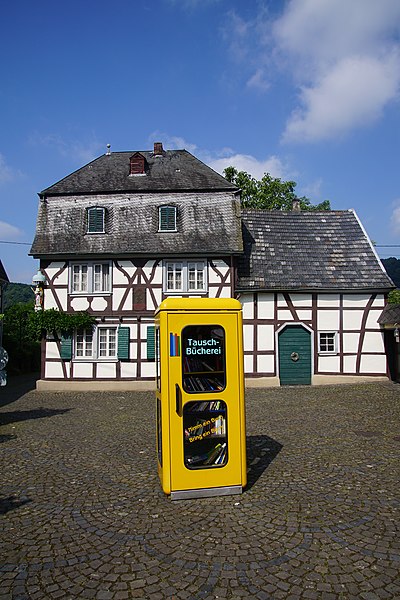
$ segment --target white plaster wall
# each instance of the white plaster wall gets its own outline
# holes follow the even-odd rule
[[[135,342],[131,342],[130,345],[130,352],[129,357],[130,355],[130,360],[137,360],[138,356],[138,344]]]
[[[79,378],[92,378],[93,374],[93,363],[91,362],[74,362],[73,370],[74,376],[74,377]]]
[[[46,359],[51,358],[60,358],[60,354],[57,345],[57,343],[53,341],[46,341]]]
[[[44,309],[56,308],[57,309],[58,307],[53,293],[51,289],[47,288],[45,288],[44,293]],[[32,298],[34,298],[33,294],[32,293]]]
[[[104,311],[107,307],[107,302],[105,298],[103,297],[94,297],[91,303],[91,306],[92,310],[97,311]]]
[[[311,321],[312,319],[312,311],[310,310],[303,310],[297,309],[296,311],[299,319],[302,321]]]
[[[284,294],[278,294],[277,297],[277,306],[280,307],[287,307],[287,303],[283,295]]]
[[[343,330],[361,330],[361,327],[363,315],[363,311],[354,310],[356,311],[343,311]]]
[[[288,310],[278,309],[278,320],[287,322],[288,321],[294,321],[294,319],[291,312]]]
[[[368,315],[366,324],[366,328],[374,328],[378,330],[380,329],[380,327],[377,321],[380,316],[382,312],[382,309],[372,310],[371,308]]]
[[[384,352],[384,346],[383,337],[382,333],[378,332],[365,332],[364,340],[363,343],[362,352]]]
[[[146,290],[146,306],[147,310],[154,310],[158,307],[162,300],[162,292],[161,288],[157,288],[159,289],[153,289],[154,296],[156,300],[156,304],[155,305],[149,290]]]
[[[243,340],[244,350],[247,351],[253,351],[254,340],[253,329],[253,325],[244,325],[243,328]]]
[[[155,366],[155,362],[150,362],[148,363],[142,363],[141,366],[141,377],[155,377],[155,373],[156,369]]]
[[[127,284],[128,282],[126,275],[119,270],[115,266],[112,271],[113,284]],[[116,263],[131,277],[132,277],[136,269],[132,263],[132,261],[124,261],[120,260]]]
[[[62,363],[46,363],[45,366],[45,377],[48,378],[64,378],[64,375],[62,367]]]
[[[59,301],[61,305],[62,310],[67,310],[67,305],[68,291],[65,287],[65,289],[58,289],[57,292],[57,296]]]
[[[214,284],[218,284],[221,282],[221,278],[209,264],[208,271],[208,279],[209,283]],[[222,275],[223,277],[229,270],[229,268],[224,261],[218,260],[217,261],[213,260],[212,262],[215,267]],[[229,277],[227,281],[229,282]]]
[[[121,362],[121,378],[136,378],[137,376],[137,367],[136,363]]]
[[[317,306],[320,307],[339,307],[340,305],[340,295],[338,294],[320,294],[317,298]]]
[[[132,289],[130,289],[127,294],[123,305],[122,307],[122,311],[130,311],[130,313],[133,309],[133,294]]]
[[[339,311],[335,310],[325,310],[323,311],[318,311],[317,318],[317,329],[320,331],[327,330],[331,330],[335,331],[339,330]]]
[[[86,297],[73,297],[71,300],[71,307],[76,311],[83,311],[88,309],[89,307],[89,303]]]
[[[310,294],[290,294],[290,299],[291,297],[292,302],[295,307],[300,306],[304,307],[307,306],[312,306],[312,295]]]
[[[270,293],[271,294],[265,293],[258,293],[258,319],[274,319],[274,294]]]
[[[361,357],[360,372],[364,374],[373,373],[386,374],[386,356],[382,355],[375,355],[377,356],[369,355],[362,355]]]
[[[273,355],[262,355],[257,357],[257,372],[260,373],[274,374],[275,358]]]
[[[98,362],[97,365],[97,378],[115,378],[116,376],[116,363]]]
[[[224,286],[222,289],[219,297],[224,298],[230,298],[232,297],[231,292],[231,288],[227,286]]]
[[[254,317],[254,305],[253,296],[254,295],[251,294],[247,295],[243,295],[240,299],[243,309],[243,318],[246,319],[253,319]]]
[[[274,350],[274,329],[273,325],[257,325],[257,344],[258,350]]]
[[[374,301],[373,300],[372,307],[376,308],[375,307],[383,308],[385,304],[383,294],[378,294]]]
[[[162,282],[162,267],[161,263],[156,267],[155,271],[154,276],[152,280],[152,284],[161,284]],[[154,265],[156,261],[155,260],[151,260],[147,262],[143,268],[143,271],[146,276],[149,281],[150,279],[151,275]]]
[[[51,262],[49,266],[45,270],[47,277],[51,280],[61,268],[63,271],[55,278],[53,283],[56,285],[68,285],[68,267],[64,268],[66,262]]]
[[[345,353],[349,353],[353,352],[357,353],[358,349],[359,340],[360,334],[358,333],[344,333],[343,336],[343,352]]]
[[[339,356],[332,355],[334,356],[318,356],[318,367],[319,371],[327,372],[331,373],[335,373],[339,372],[340,368]]]
[[[119,288],[115,289],[115,287],[113,291],[112,302],[113,309],[114,311],[118,310],[120,304],[125,291],[123,288]]]
[[[344,356],[344,360],[343,367],[344,373],[348,374],[352,373],[356,373],[356,365],[357,357],[358,356],[355,355],[351,356]]]
[[[244,357],[244,369],[245,373],[253,373],[253,357],[248,355],[247,355],[245,356]]]
[[[362,294],[350,294],[348,295],[343,295],[343,306],[344,308],[349,307],[365,307],[370,299],[370,295]]]

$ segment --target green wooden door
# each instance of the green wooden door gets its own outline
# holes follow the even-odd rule
[[[280,381],[281,385],[307,385],[311,384],[311,333],[299,324],[294,326],[288,326],[279,333],[279,361]]]

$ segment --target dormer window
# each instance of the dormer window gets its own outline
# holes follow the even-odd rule
[[[145,175],[145,159],[143,155],[137,152],[130,157],[130,175]]]
[[[99,207],[92,207],[87,210],[87,233],[105,233],[105,208]]]
[[[159,208],[159,231],[168,231],[172,232],[177,231],[176,225],[177,209],[173,206],[168,206],[166,205]]]

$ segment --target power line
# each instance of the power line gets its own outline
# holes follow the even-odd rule
[[[14,241],[8,241],[0,240],[0,243],[9,244],[23,245],[27,245],[31,246],[31,243],[27,243]]]

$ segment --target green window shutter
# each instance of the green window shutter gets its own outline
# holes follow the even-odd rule
[[[72,335],[68,335],[64,336],[61,336],[60,345],[60,355],[62,360],[71,360],[72,358]]]
[[[129,360],[130,333],[130,327],[119,327],[118,332],[118,360]]]
[[[155,360],[155,327],[153,326],[148,326],[147,331],[147,359],[150,360]]]
[[[176,208],[172,206],[164,206],[159,208],[159,229],[162,231],[176,231]]]
[[[104,208],[89,208],[88,211],[88,232],[104,232],[104,220],[105,212]]]

